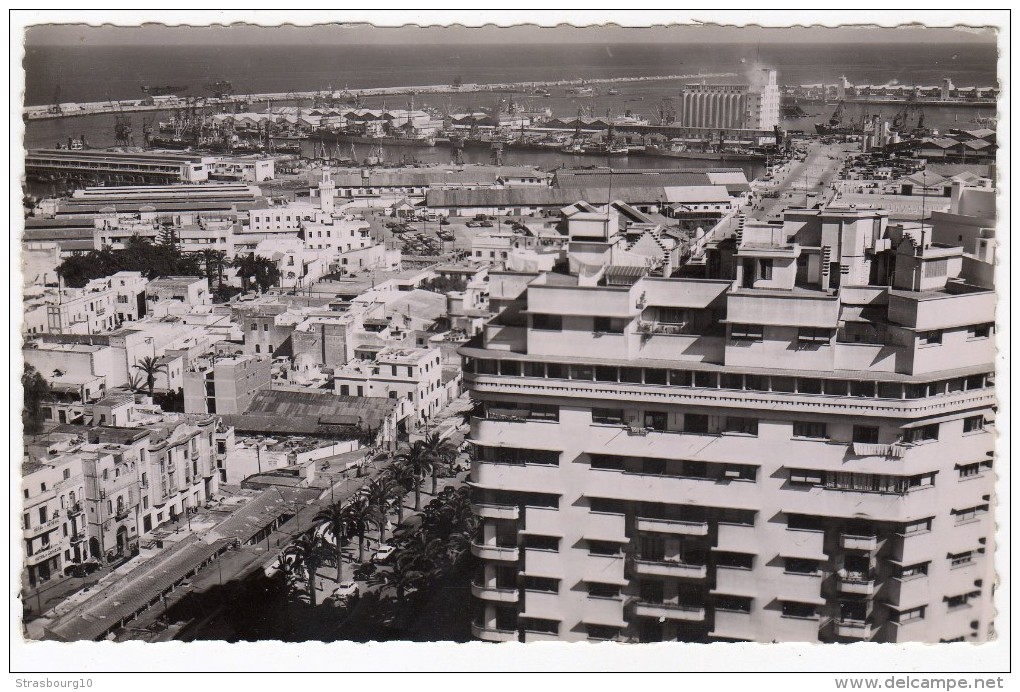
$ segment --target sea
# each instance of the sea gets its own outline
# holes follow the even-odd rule
[[[40,105],[54,102],[84,102],[141,98],[141,85],[187,85],[186,95],[207,95],[206,85],[229,80],[236,94],[280,93],[443,84],[459,79],[464,83],[499,83],[729,73],[732,77],[710,78],[710,82],[742,81],[758,67],[774,67],[781,84],[833,83],[844,74],[853,83],[934,85],[947,76],[958,86],[988,86],[996,84],[997,48],[991,44],[670,44],[377,45],[285,46],[273,45],[148,45],[142,46],[28,45],[24,62],[26,76],[25,105]],[[629,114],[656,122],[665,99],[678,97],[680,84],[698,80],[694,77],[686,80],[624,81],[613,85],[620,93],[608,96],[605,84],[595,98],[568,96],[564,87],[551,87],[552,97],[545,98],[526,93],[421,94],[413,104],[453,113],[490,106],[512,98],[524,108],[551,109],[556,116]],[[113,146],[114,119],[110,114],[29,122],[26,126],[25,148],[48,147],[84,134],[91,146]],[[980,118],[996,115],[993,108],[940,107],[925,108],[925,123],[934,127],[964,127]],[[576,157],[549,152],[507,152],[504,159],[507,164],[527,163],[550,169],[560,165],[606,165],[600,157]],[[448,148],[390,147],[385,152],[388,162],[447,163],[453,154]],[[813,130],[813,122],[827,120],[834,105],[805,106],[809,117],[783,122],[788,129]],[[633,157],[611,161],[617,167],[676,167],[677,160]],[[410,104],[407,94],[367,98],[368,107],[404,108]],[[138,139],[144,119],[167,119],[168,112],[131,113]],[[271,105],[311,105],[310,100],[290,98],[275,103],[255,102],[250,110],[263,112]],[[489,162],[488,151],[465,151],[468,162]],[[891,118],[897,106],[869,106],[870,113]],[[684,160],[683,166],[714,165]],[[758,173],[754,166],[747,166],[749,175]]]

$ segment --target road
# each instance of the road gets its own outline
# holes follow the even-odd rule
[[[769,192],[778,193],[778,197],[758,200],[749,213],[750,217],[760,220],[777,220],[783,209],[793,206],[813,206],[805,195],[813,193],[817,194],[817,200],[821,202],[836,179],[847,155],[856,145],[829,144],[813,141],[807,145],[807,155],[804,161],[791,161],[781,168],[766,188]]]

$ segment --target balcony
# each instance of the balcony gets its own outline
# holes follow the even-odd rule
[[[23,530],[23,534],[26,536],[35,536],[56,529],[61,524],[61,518],[58,512],[45,522],[33,525]]]
[[[481,518],[490,519],[517,520],[519,517],[519,508],[515,506],[487,504],[483,503],[471,503],[471,511],[477,516]]]
[[[518,636],[516,630],[505,630],[486,627],[472,623],[471,629],[473,637],[482,641],[497,642],[513,642],[518,641]]]
[[[60,544],[54,543],[36,551],[33,555],[24,557],[26,564],[31,565],[38,564],[59,555],[61,551],[61,547]]]
[[[868,640],[873,636],[873,629],[872,625],[864,621],[854,620],[833,620],[835,635],[841,638],[851,639]]]
[[[675,620],[695,622],[703,622],[705,618],[705,609],[701,606],[683,604],[653,603],[645,601],[636,601],[633,605],[633,615],[644,617],[650,617],[658,619]]]
[[[751,553],[757,553],[761,544],[755,539],[755,531],[753,526],[719,523],[718,528],[716,549],[721,551]]]
[[[481,559],[516,562],[519,558],[519,551],[517,547],[504,547],[471,542],[471,554]]]
[[[84,508],[81,502],[77,502],[67,508],[67,514],[68,518],[78,516],[84,512]]]
[[[583,577],[586,582],[607,583],[625,585],[627,581],[624,572],[625,561],[622,555],[595,555],[589,553],[584,563]]]
[[[693,536],[706,536],[709,530],[709,526],[708,522],[696,522],[662,519],[643,518],[638,517],[636,527],[638,531],[644,531],[682,535]]]
[[[87,536],[84,532],[79,532],[71,535],[70,538],[70,544],[75,545],[82,543],[86,540]]]
[[[871,552],[877,550],[878,546],[878,540],[877,536],[864,536],[845,534],[840,535],[840,545],[842,549],[849,550],[866,551]]]
[[[873,596],[876,591],[876,581],[872,578],[868,578],[863,575],[841,575],[837,577],[839,592],[846,594],[853,594],[867,596]]]
[[[707,575],[707,565],[701,565],[689,564],[676,561],[658,560],[650,560],[635,558],[633,564],[635,572],[640,575],[672,577],[694,579],[705,579]]]
[[[474,582],[471,582],[471,592],[474,597],[482,600],[505,603],[516,603],[519,598],[518,588],[502,588],[492,587]]]
[[[561,514],[558,510],[550,508],[532,507],[526,507],[524,515],[524,522],[522,530],[528,533],[549,536],[558,536],[562,535]]]

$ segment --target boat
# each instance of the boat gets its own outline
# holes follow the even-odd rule
[[[822,135],[843,135],[841,136],[863,134],[863,127],[856,127],[854,122],[848,123],[844,121],[845,107],[845,102],[840,99],[835,110],[827,123],[815,123],[815,127],[817,134]]]
[[[575,142],[560,149],[561,153],[573,155],[581,155],[586,153],[585,147],[580,143]]]
[[[596,143],[583,147],[583,153],[592,155],[607,156],[626,156],[630,153],[628,147],[616,144]]]
[[[607,95],[612,96],[619,95],[620,91],[615,88],[611,88],[607,91]]]
[[[594,95],[594,90],[592,87],[584,86],[580,86],[576,87],[571,87],[566,90],[566,94],[569,96],[590,96]]]

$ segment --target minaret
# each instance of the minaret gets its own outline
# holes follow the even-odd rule
[[[332,214],[335,209],[334,199],[335,195],[335,185],[331,177],[330,168],[327,166],[322,169],[322,175],[319,186],[318,191],[320,199],[320,208],[323,213]]]

